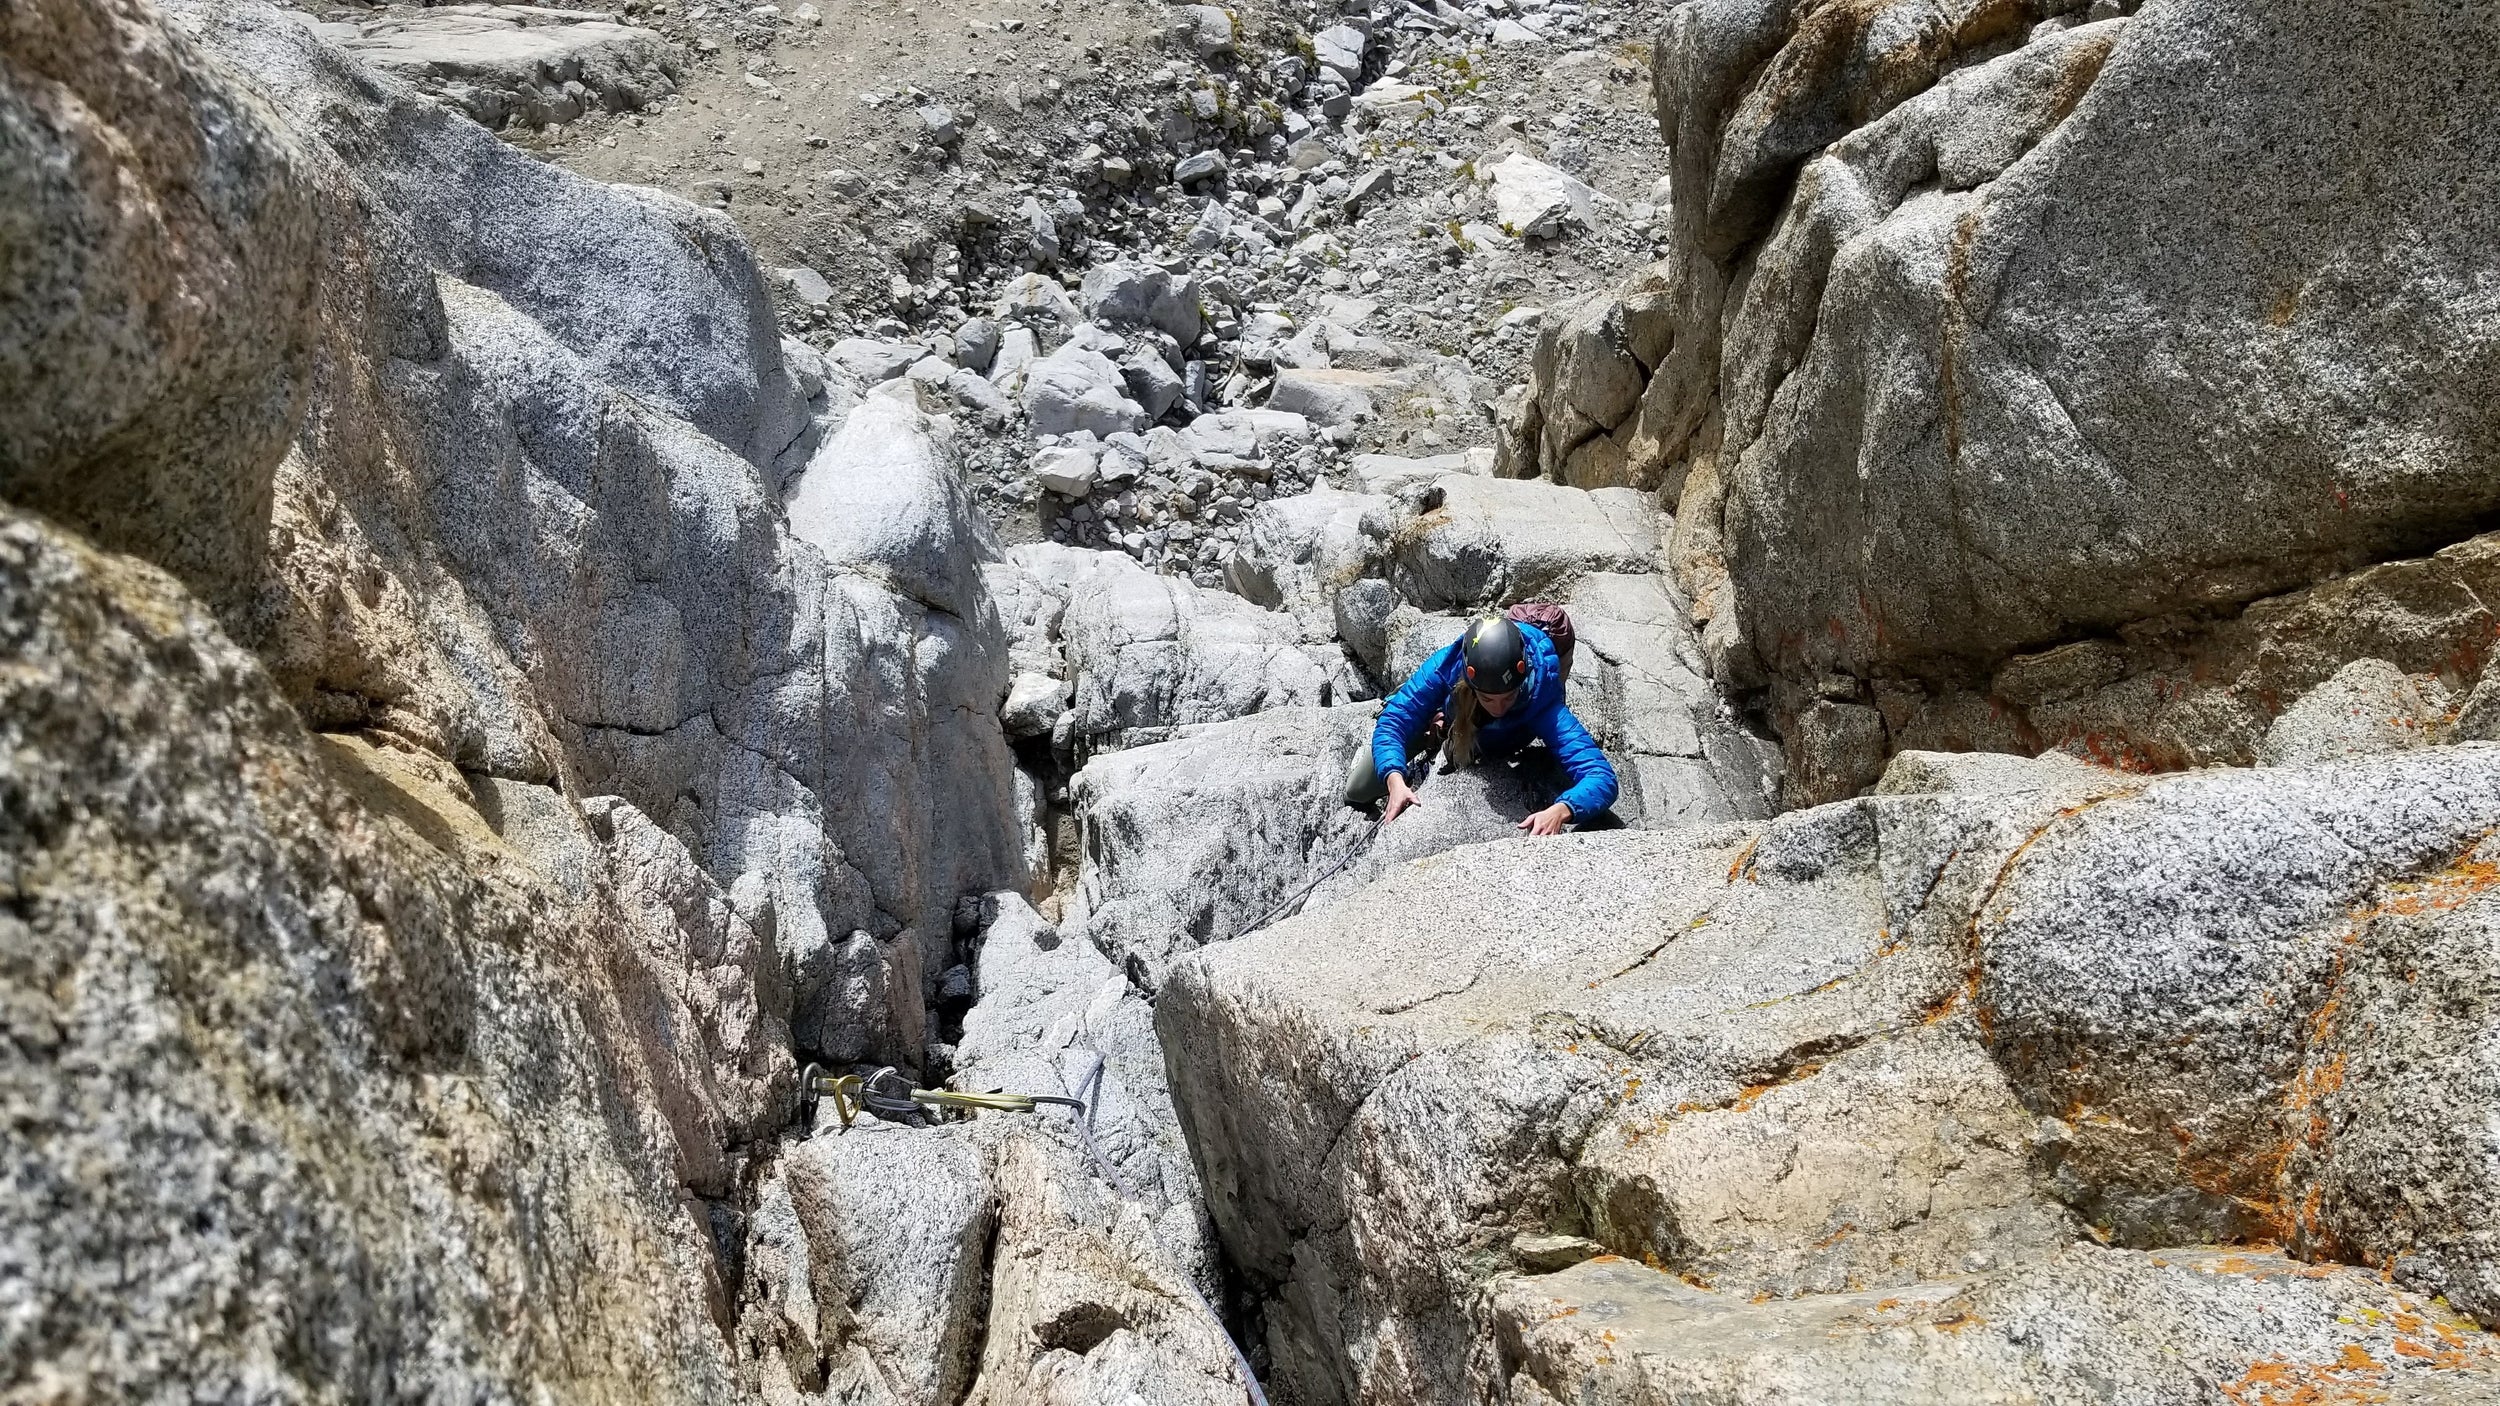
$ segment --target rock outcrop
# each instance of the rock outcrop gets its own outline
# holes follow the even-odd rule
[[[831,1055],[864,1045],[917,1065],[918,1039],[859,990],[930,985],[952,961],[948,915],[957,894],[1021,883],[1023,848],[1011,822],[1012,770],[993,712],[1006,684],[1005,639],[976,584],[984,547],[919,420],[891,424],[876,449],[909,456],[917,478],[835,436],[795,473],[800,512],[784,517],[776,460],[807,432],[811,407],[783,357],[756,267],[722,218],[667,199],[584,181],[513,151],[465,120],[376,79],[278,11],[209,3],[186,12],[206,43],[248,70],[295,131],[329,228],[313,392],[292,451],[277,468],[274,520],[245,630],[315,727],[386,732],[475,773],[621,796],[680,840],[792,969],[798,1044]],[[810,525],[810,482],[875,482],[897,496],[841,533]],[[842,980],[874,944],[875,983]]]
[[[735,929],[718,893],[619,816],[606,838],[588,834],[559,792],[521,783],[474,783],[438,758],[363,739],[309,734],[270,678],[171,577],[10,510],[0,530],[4,843],[10,902],[0,924],[11,992],[0,1094],[14,1133],[6,1276],[23,1306],[0,1365],[13,1389],[98,1401],[190,1394],[316,1397],[391,1388],[431,1396],[682,1400],[736,1389],[722,1326],[733,1278],[716,1253],[706,1201],[732,1192],[742,1145],[780,1117],[790,1072],[785,1033],[707,1019],[704,989],[735,988],[753,953],[696,944]],[[638,942],[637,910],[600,876],[611,864],[681,898],[688,946]],[[565,872],[533,829],[544,817],[583,866]]]
[[[2331,1367],[2348,1341],[2385,1371],[2491,1373],[2491,1353],[2443,1325],[2458,1357],[2399,1362],[2356,1302],[2438,1323],[2430,1295],[2487,1318],[2471,1198],[2491,1154],[2480,1136],[2431,1144],[2400,1170],[2388,1139],[2397,1120],[2464,1129],[2487,1076],[2449,996],[2479,981],[2482,837],[2500,818],[2500,757],[2466,746],[2317,768],[2110,781],[2095,789],[1882,797],[1798,812],[1768,824],[1499,844],[1401,867],[1334,907],[1174,963],[1157,1009],[1180,1108],[1227,1251],[1260,1288],[1279,1388],[1306,1400],[1546,1399],[1649,1400],[1723,1379],[1766,1401],[1819,1382],[1831,1400],[1929,1400],[1953,1381],[2077,1382],[1993,1303],[2050,1302],[2123,1321],[2087,1331],[2120,1379],[2178,1383],[2186,1359],[2233,1380],[2272,1357],[2267,1281],[2291,1272],[2319,1286],[2292,1357]],[[2235,1235],[2388,1265],[2408,1294],[2391,1296],[2374,1274],[2258,1263],[2254,1282],[2214,1281],[2191,1313],[2140,1325],[2128,1309],[2082,1310],[2098,1284],[2175,1274],[2166,1251]],[[1591,1238],[1621,1259],[1540,1285],[1507,1269],[1513,1237],[1557,1232]],[[1870,1337],[1769,1358],[1739,1344],[1827,1334],[1862,1321]],[[1968,1334],[1881,1331],[1895,1310],[1917,1323],[1968,1323]],[[2082,1225],[2129,1253],[2067,1248]],[[2448,952],[2402,991],[2388,972]]]
[[[2487,54],[2430,6],[2386,8],[2355,31],[2336,8],[2255,11],[2219,0],[2104,18],[2047,6],[1682,7],[1665,23],[1655,68],[1661,128],[1674,150],[1673,252],[1638,281],[1547,322],[1528,395],[1503,444],[1509,472],[1658,489],[1677,515],[1673,551],[1723,683],[1770,688],[1798,803],[1830,799],[1871,783],[1888,751],[1917,747],[2068,748],[2141,767],[2252,761],[2271,717],[2344,664],[2388,649],[2276,628],[2304,593],[2341,591],[2355,569],[2456,543],[2492,511],[2492,429],[2481,394],[2496,330],[2459,291],[2479,275],[2467,232],[2500,204],[2500,187],[2448,173],[2490,167],[2478,130],[2444,106],[2489,79]],[[2435,661],[2401,666],[2470,685],[2489,640],[2415,593],[2405,599]],[[2059,648],[2092,658],[2053,684],[2025,662]],[[2146,181],[2153,131],[2200,134]],[[2369,634],[2366,616],[2329,631]]]
[[[1701,1395],[1747,1405],[1794,1401],[1897,1403],[1983,1399],[2008,1393],[2046,1398],[2288,1401],[2349,1399],[2489,1400],[2494,1366],[2481,1333],[2437,1304],[2357,1270],[2324,1271],[2271,1252],[2218,1250],[2137,1254],[2077,1244],[2056,1260],[1974,1284],[1936,1284],[1743,1305],[1619,1258],[1589,1261],[1557,1274],[1507,1280],[1495,1294],[1496,1332],[1515,1345],[1507,1396],[1541,1406],[1566,1400],[1620,1406]]]
[[[975,1005],[965,1014],[956,1083],[974,1091],[1005,1089],[1079,1100],[1083,1106],[924,1127],[865,1115],[847,1128],[823,1105],[811,1135],[789,1141],[764,1177],[746,1256],[750,1277],[740,1338],[765,1401],[886,1400],[924,1405],[1122,1400],[1227,1403],[1243,1400],[1238,1360],[1208,1300],[1214,1286],[1211,1246],[1146,1005],[1101,953],[1043,921],[1017,894],[997,894],[984,899]]]
[[[486,1398],[723,1399],[737,1393],[743,1226],[792,1092],[793,1050],[922,1065],[958,897],[1025,881],[1010,759],[997,721],[1009,644],[979,582],[989,547],[947,474],[943,434],[913,413],[889,426],[919,479],[876,465],[891,502],[811,539],[777,502],[782,480],[869,473],[820,422],[821,371],[790,370],[752,259],[724,219],[656,194],[597,185],[536,161],[333,50],[299,15],[215,1],[173,7],[178,26],[139,6],[31,8],[4,22],[0,100],[35,159],[11,164],[13,245],[47,251],[0,294],[0,341],[18,398],[0,440],[8,510],[8,655],[10,944],[25,960],[6,1081],[36,1214],[11,1218],[30,1318],[4,1364],[11,1388],[110,1400],[185,1392]],[[962,1274],[977,1291],[987,1266],[977,1234]]]
[[[1468,475],[1438,479],[1416,515],[1399,523],[1392,542],[1389,579],[1409,602],[1424,610],[1468,610],[1551,596],[1583,573],[1654,570],[1660,548],[1658,513],[1641,495],[1622,489],[1581,490]]]
[[[1356,749],[1367,745],[1376,707],[1274,709],[1162,743],[1097,757],[1073,778],[1069,792],[1081,839],[1074,919],[1083,921],[1088,939],[1148,987],[1159,984],[1165,964],[1193,947],[1233,937],[1361,843],[1365,819],[1341,804],[1345,779]]]
[[[391,7],[372,19],[324,26],[339,45],[378,70],[398,76],[454,106],[490,129],[516,123],[532,128],[569,122],[591,111],[631,112],[675,92],[684,72],[677,55],[658,33],[613,21],[606,13],[513,4],[455,4],[431,7]]]
[[[306,155],[279,120],[139,1],[48,0],[15,7],[0,23],[0,124],[12,135],[0,183],[0,242],[14,252],[0,291],[0,382],[11,389],[0,415],[0,495],[88,532],[100,543],[161,562],[230,616],[255,587],[272,509],[272,476],[308,393],[316,334],[315,271],[324,227]]]

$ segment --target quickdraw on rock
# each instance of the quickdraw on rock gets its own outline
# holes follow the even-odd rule
[[[894,1066],[883,1067],[864,1077],[856,1074],[836,1075],[811,1062],[801,1073],[802,1122],[812,1127],[819,1101],[830,1096],[842,1126],[848,1130],[862,1111],[889,1118],[916,1113],[950,1110],[967,1114],[974,1111],[1029,1112],[1044,1104],[1066,1106],[1085,1116],[1088,1106],[1078,1098],[1005,1092],[971,1093],[915,1087]]]
[[[1030,1112],[1045,1104],[1068,1107],[1076,1112],[1072,1127],[1093,1166],[1127,1202],[1140,1202],[1140,1193],[1092,1136],[1093,1109],[1080,1097],[1001,1092],[967,1093],[916,1088],[891,1065],[867,1075],[834,1075],[812,1062],[801,1072],[802,1121],[812,1129],[818,1100],[830,1096],[845,1130],[862,1111],[889,1117],[936,1110]],[[1252,1406],[1269,1406],[1268,1398],[1229,1327],[1193,1284],[1184,1279],[1177,1284],[1225,1340]],[[1097,1052],[1090,1070],[1074,1091],[1098,1096],[1107,1061]]]

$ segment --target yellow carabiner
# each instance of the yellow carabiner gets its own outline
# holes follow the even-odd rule
[[[801,1097],[811,1101],[828,1096],[833,1098],[842,1127],[849,1129],[864,1105],[862,1100],[863,1080],[857,1075],[833,1076],[812,1062],[802,1071],[800,1085]]]

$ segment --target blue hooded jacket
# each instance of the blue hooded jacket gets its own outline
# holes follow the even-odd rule
[[[1510,757],[1540,738],[1574,780],[1559,799],[1577,821],[1611,805],[1619,791],[1615,770],[1591,735],[1566,706],[1559,657],[1548,635],[1533,626],[1519,624],[1530,674],[1518,699],[1501,718],[1483,717],[1476,733],[1477,752],[1484,758]],[[1384,778],[1408,769],[1406,742],[1450,706],[1453,690],[1463,680],[1464,660],[1460,642],[1455,641],[1434,655],[1384,703],[1371,744],[1376,773]]]

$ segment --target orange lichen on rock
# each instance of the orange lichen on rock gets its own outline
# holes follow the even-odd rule
[[[1748,840],[1731,863],[1727,875],[1727,881],[1732,884],[1741,878],[1752,879],[1751,864],[1760,840],[1758,836]]]
[[[2271,1359],[2253,1364],[2241,1378],[2220,1387],[2225,1397],[2241,1406],[2335,1406],[2339,1403],[2383,1403],[2394,1399],[2385,1388],[2386,1371],[2373,1361],[2366,1367],[2348,1366],[2349,1355],[2335,1363],[2294,1363]]]
[[[2378,906],[2354,914],[2357,925],[2384,915],[2411,916],[2457,908],[2500,883],[2500,862],[2474,859],[2472,847],[2463,855],[2440,870],[2420,879],[2390,884],[2388,895]]]
[[[2395,1354],[2436,1370],[2462,1370],[2471,1365],[2471,1355],[2453,1331],[2443,1327],[2440,1331],[2444,1341],[2454,1342],[2458,1345],[2434,1348],[2409,1338],[2398,1338],[2391,1347]]]
[[[2296,1077],[2286,1097],[2287,1106],[2294,1111],[2307,1111],[2309,1115],[2306,1135],[2309,1146],[2314,1149],[2324,1148],[2330,1128],[2329,1121],[2320,1101],[2340,1088],[2344,1081],[2348,1063],[2348,1054],[2338,1050],[2329,1061],[2309,1063]]]
[[[2321,1258],[2337,1258],[2341,1241],[2326,1224],[2322,1212],[2322,1187],[2313,1183],[2306,1188],[2292,1219],[2302,1253]]]

